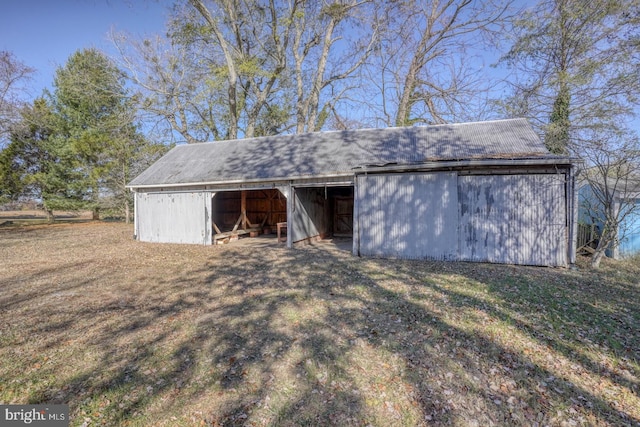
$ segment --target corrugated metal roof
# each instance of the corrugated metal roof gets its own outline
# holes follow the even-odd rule
[[[321,132],[298,135],[285,135],[177,146],[132,181],[129,187],[223,182],[228,181],[247,181],[300,178],[352,174],[355,168],[395,164],[400,165],[418,165],[426,162],[477,159],[504,159],[553,158],[525,118],[493,121],[429,126]]]

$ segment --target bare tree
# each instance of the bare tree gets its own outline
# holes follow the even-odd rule
[[[580,215],[583,221],[598,226],[598,242],[591,260],[591,266],[597,269],[608,250],[615,256],[623,239],[632,233],[637,234],[640,230],[631,228],[627,225],[635,223],[632,219],[640,216],[640,142],[636,135],[609,131],[606,135],[599,131],[583,143],[583,158],[590,167],[584,170],[581,175],[582,186],[581,191]]]
[[[273,121],[282,116],[283,126],[287,115],[277,115],[283,108],[288,109],[295,98],[295,127],[297,134],[319,130],[349,87],[345,82],[366,60],[377,34],[376,29],[364,26],[368,1],[320,2],[306,0],[249,2],[245,1],[212,1],[206,6],[204,0],[189,0],[204,19],[212,35],[209,47],[219,49],[226,68],[229,116],[232,123],[241,122],[239,108],[244,107],[246,118],[244,133],[246,137],[253,137],[262,120]],[[281,108],[272,108],[277,103]]]
[[[293,49],[293,58],[295,73],[296,95],[296,133],[313,132],[322,128],[331,113],[340,121],[335,107],[350,89],[365,90],[361,85],[354,87],[347,82],[365,62],[368,58],[378,37],[378,29],[376,23],[367,12],[371,12],[373,5],[362,1],[353,0],[342,2],[329,3],[315,2],[305,2],[305,12],[296,16]],[[365,31],[357,31],[365,26],[369,21],[369,28]]]
[[[406,0],[387,3],[377,11],[377,19],[384,30],[373,61],[368,68],[371,80],[382,98],[373,102],[378,104],[378,119],[388,125],[403,126],[419,123],[442,123],[478,116],[480,93],[488,91],[487,77],[479,74],[477,64],[482,62],[469,51],[473,48],[477,52],[481,47],[489,48],[490,37],[500,31],[510,17],[512,0],[489,0],[479,1],[435,0],[425,1]]]
[[[123,34],[111,36],[120,53],[119,64],[129,71],[131,79],[138,84],[145,98],[144,109],[152,114],[161,117],[190,144],[212,139],[235,139],[241,135],[247,137],[280,130],[285,120],[274,101],[279,95],[282,74],[286,67],[286,51],[293,20],[300,1],[288,3],[270,1],[259,3],[237,0],[189,0],[177,5],[168,24],[167,35],[139,40]]]
[[[5,51],[0,51],[0,145],[9,134],[11,125],[20,119],[20,113],[21,109],[25,104],[22,96],[26,89],[23,84],[28,82],[35,70],[19,61],[11,52]]]
[[[226,135],[227,116],[220,99],[220,83],[216,76],[211,74],[208,67],[201,65],[195,58],[188,45],[181,44],[160,36],[155,36],[137,40],[128,34],[111,34],[111,39],[119,52],[119,56],[115,60],[137,86],[141,94],[141,105],[144,110],[162,123],[167,124],[169,129],[176,132],[189,144],[214,139],[220,139]]]
[[[128,71],[132,80],[138,84],[145,98],[144,106],[147,111],[162,118],[189,143],[211,139],[230,139],[265,135],[291,131],[304,132],[319,130],[328,123],[327,117],[339,115],[337,106],[348,91],[359,86],[356,81],[350,81],[369,54],[377,33],[374,27],[367,25],[372,3],[368,1],[318,2],[307,0],[280,1],[272,0],[253,1],[243,0],[189,0],[175,7],[166,37],[149,38],[139,41],[123,34],[112,37],[120,52],[119,64]]]
[[[226,106],[229,126],[226,138],[235,139],[241,134],[246,137],[250,137],[265,133],[278,132],[285,125],[286,117],[278,113],[279,109],[275,106],[275,102],[283,99],[281,91],[287,84],[284,75],[287,65],[287,53],[294,21],[304,1],[300,0],[289,2],[264,1],[260,2],[237,0],[219,0],[206,2],[202,0],[189,0],[189,4],[196,10],[199,18],[182,26],[182,34],[194,33],[189,26],[194,24],[198,34],[205,35],[197,39],[192,37],[183,39],[186,43],[200,45],[206,61],[213,61],[217,74],[226,80],[226,95],[223,99]]]
[[[548,148],[555,153],[581,153],[580,141],[586,139],[579,134],[584,130],[619,128],[633,113],[634,104],[637,105],[640,82],[638,75],[639,45],[637,31],[640,15],[640,2],[636,0],[623,1],[611,0],[541,0],[531,9],[522,14],[514,27],[514,43],[503,59],[515,72],[510,82],[514,92],[507,101],[510,115],[527,116],[544,139]]]

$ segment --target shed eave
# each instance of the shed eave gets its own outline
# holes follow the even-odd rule
[[[525,159],[473,159],[446,161],[437,161],[414,164],[374,166],[367,166],[354,169],[355,174],[359,174],[383,172],[422,171],[446,168],[471,167],[513,166],[551,166],[555,165],[560,166],[569,166],[575,163],[575,159],[571,158],[529,158]]]
[[[328,174],[316,176],[303,176],[280,178],[251,179],[247,180],[230,180],[208,181],[195,182],[173,183],[161,183],[137,185],[128,185],[125,187],[131,190],[157,188],[174,188],[198,186],[238,185],[249,185],[263,183],[288,183],[292,181],[314,179],[318,180],[340,178],[351,178],[355,175],[352,173],[338,173],[334,174]]]
[[[569,157],[565,158],[538,158],[516,159],[475,159],[440,161],[436,161],[413,164],[408,164],[356,167],[350,173],[345,172],[312,176],[301,176],[270,178],[187,182],[177,183],[134,184],[125,186],[130,190],[160,188],[175,188],[199,186],[238,185],[248,185],[268,182],[279,183],[288,183],[293,181],[314,179],[315,180],[342,178],[351,178],[355,175],[369,173],[435,170],[445,168],[475,167],[510,166],[533,166],[537,165],[554,166],[567,166],[573,164],[578,160]]]

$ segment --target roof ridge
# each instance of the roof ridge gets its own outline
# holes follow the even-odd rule
[[[491,120],[453,123],[434,124],[428,125],[400,126],[394,126],[379,128],[365,128],[308,132],[300,134],[284,134],[261,136],[246,138],[227,139],[210,141],[203,141],[196,143],[189,143],[177,145],[175,147],[196,146],[203,144],[212,144],[236,142],[257,141],[275,138],[290,138],[301,137],[320,134],[325,135],[341,133],[349,133],[369,131],[387,131],[405,129],[405,130],[434,128],[441,127],[459,127],[482,124],[490,124],[499,122],[516,121],[529,121],[525,118],[508,118],[504,119],[495,119]]]

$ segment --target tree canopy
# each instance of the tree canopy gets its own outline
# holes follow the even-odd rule
[[[132,199],[124,185],[167,148],[162,144],[149,142],[139,131],[136,122],[137,105],[127,91],[122,73],[105,55],[93,48],[75,52],[63,67],[57,69],[54,81],[54,91],[22,108],[20,118],[11,128],[9,145],[0,153],[0,177],[3,182],[1,189],[3,198],[13,200],[24,198],[41,200],[46,211],[61,210],[92,209],[96,218],[101,208],[106,207],[117,210],[120,215],[129,221]]]
[[[11,126],[14,125],[20,116],[20,110],[25,102],[25,97],[26,87],[32,74],[36,71],[35,70],[21,62],[10,52],[6,51],[0,51],[0,149],[11,131]]]
[[[587,2],[576,0],[542,0],[515,22],[515,41],[503,59],[517,72],[510,82],[513,88],[513,95],[504,101],[510,115],[529,117],[539,130],[550,150],[556,153],[580,153],[582,144],[598,129],[629,130],[629,123],[638,105],[638,94],[640,90],[638,35],[638,1],[598,0]]]
[[[639,104],[640,82],[640,26],[640,5],[639,1],[597,0],[587,2],[576,0],[543,0],[515,22],[516,37],[510,51],[502,58],[519,73],[511,82],[513,90],[512,96],[503,101],[509,114],[528,117],[537,128],[550,151],[557,154],[571,155],[582,160],[588,172],[582,174],[582,182],[590,186],[598,203],[589,202],[582,208],[587,210],[603,224],[592,266],[597,267],[607,249],[618,242],[624,217],[639,212],[634,199],[622,200],[622,207],[617,207],[618,184],[637,178],[640,165],[638,154],[640,150],[637,126],[633,121]]]
[[[490,88],[490,78],[478,57],[479,53],[494,47],[496,37],[514,13],[511,0],[420,2],[410,0],[377,2],[352,0],[337,2],[296,1],[190,0],[178,3],[168,24],[166,37],[137,39],[125,34],[114,34],[113,39],[120,52],[120,63],[145,96],[145,106],[189,143],[213,139],[228,139],[283,133],[300,133],[354,127],[444,122],[485,117],[487,111],[477,112],[487,103],[477,102]]]

